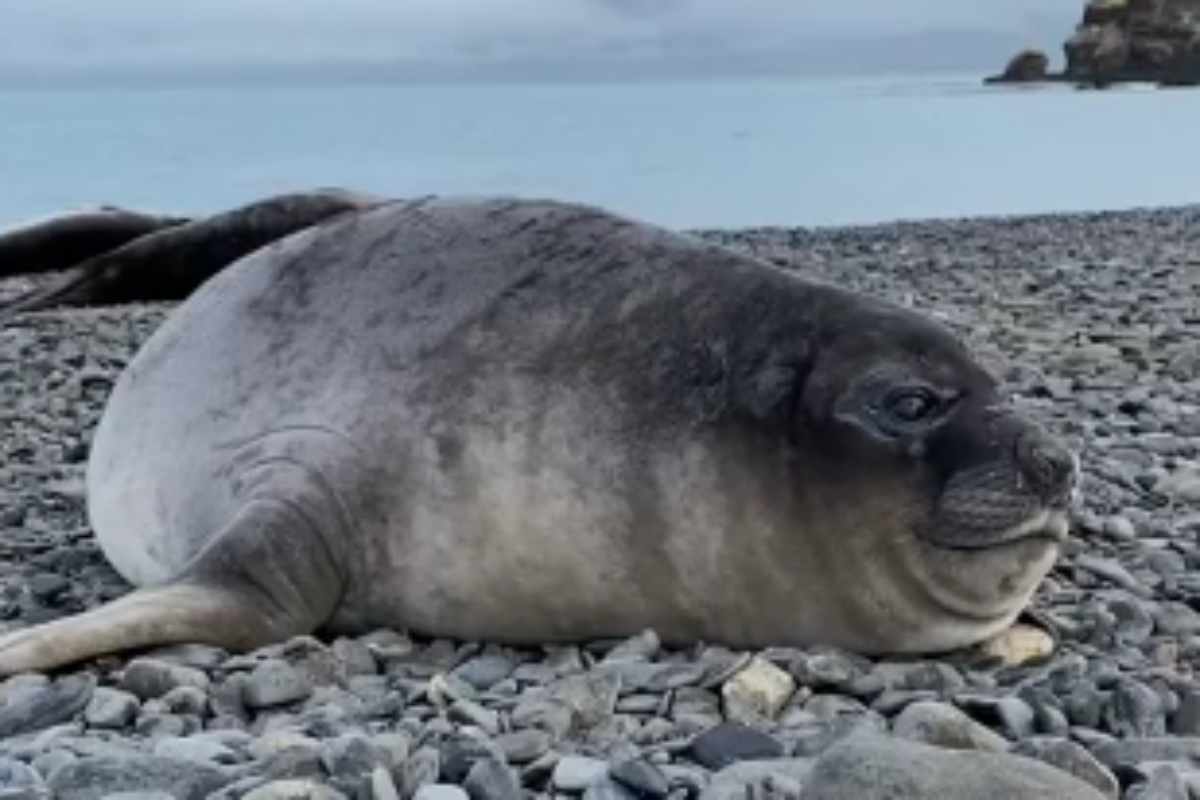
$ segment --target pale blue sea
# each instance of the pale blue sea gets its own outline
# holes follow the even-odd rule
[[[592,202],[672,226],[824,225],[912,218],[1116,208],[1200,202],[1200,92],[1141,88],[1089,93],[1064,87],[1030,89],[983,87],[977,75],[920,77],[564,85],[529,85],[241,87],[0,91],[0,226],[68,208],[101,203],[186,212],[213,210],[289,189],[335,184],[399,196],[432,193],[504,193],[553,196]]]

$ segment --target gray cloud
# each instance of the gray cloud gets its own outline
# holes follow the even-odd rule
[[[197,65],[405,62],[435,67],[516,63],[610,63],[618,68],[630,62],[703,64],[706,58],[723,62],[787,59],[828,41],[880,39],[909,42],[909,58],[921,61],[921,34],[931,31],[971,31],[989,35],[996,49],[1023,42],[1056,48],[1078,14],[1079,0],[907,0],[901,3],[878,0],[838,0],[819,4],[808,0],[335,0],[199,0],[188,4],[146,0],[16,0],[5,4],[0,29],[0,67],[79,69]]]

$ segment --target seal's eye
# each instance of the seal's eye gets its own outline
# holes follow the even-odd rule
[[[919,387],[912,387],[899,390],[893,393],[887,398],[885,406],[889,414],[897,420],[908,423],[918,422],[928,417],[936,411],[939,405],[937,397],[930,390]]]

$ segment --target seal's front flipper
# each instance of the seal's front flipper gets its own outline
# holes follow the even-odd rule
[[[249,503],[228,527],[192,560],[177,579],[165,585],[140,589],[96,609],[0,637],[0,676],[30,671],[42,671],[102,655],[145,647],[184,643],[204,643],[242,652],[315,630],[334,613],[345,585],[340,567],[327,543],[313,539],[322,535],[288,504],[262,500]]]

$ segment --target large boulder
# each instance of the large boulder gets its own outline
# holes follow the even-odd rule
[[[1048,74],[1049,60],[1046,54],[1037,50],[1027,49],[1019,52],[1010,59],[1003,72],[994,80],[1002,82],[1032,82],[1045,80]]]

